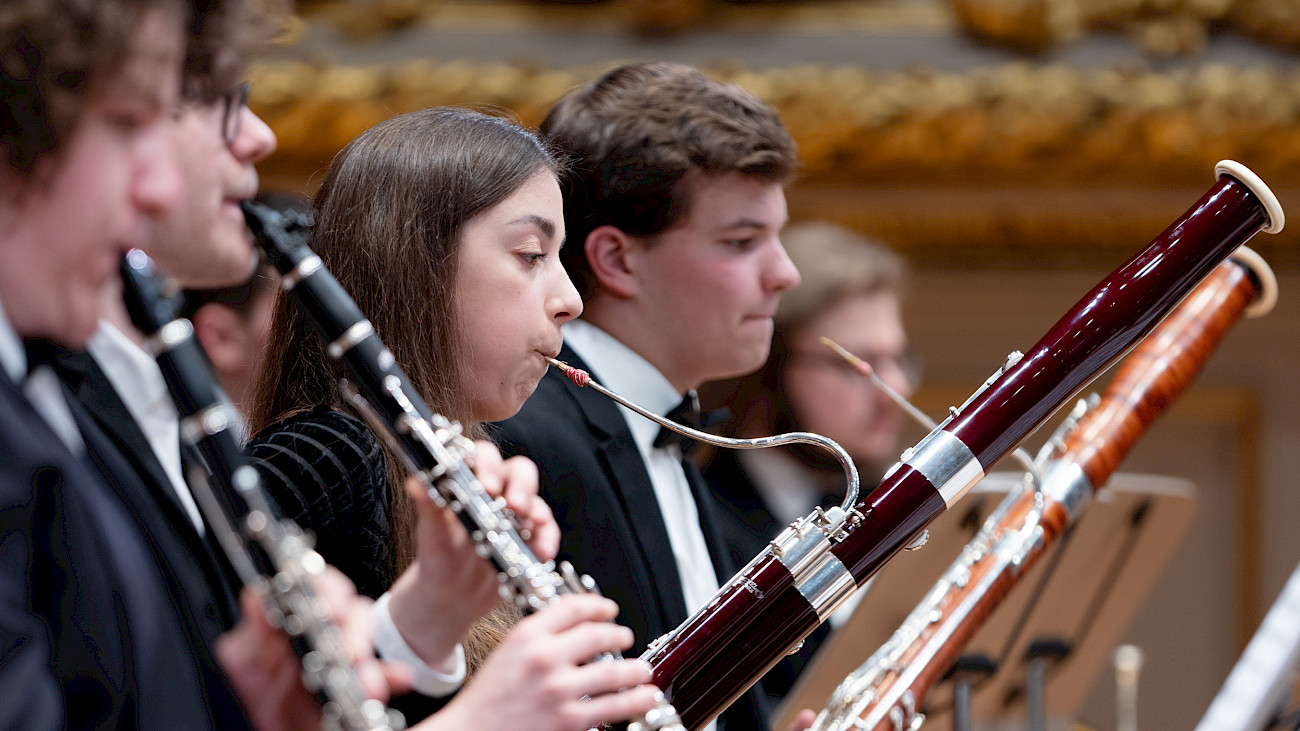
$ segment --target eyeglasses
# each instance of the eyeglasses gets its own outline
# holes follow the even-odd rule
[[[222,129],[223,140],[229,145],[233,145],[238,138],[241,130],[243,111],[247,106],[249,93],[251,85],[249,81],[244,81],[223,95],[222,100],[223,104]]]
[[[914,388],[919,384],[924,368],[923,358],[918,352],[909,349],[898,355],[876,353],[872,354],[857,354],[859,358],[869,364],[880,377],[896,368],[908,385]],[[790,355],[793,363],[815,364],[830,369],[844,377],[867,382],[864,377],[853,364],[841,356],[829,350],[809,349],[792,349]]]

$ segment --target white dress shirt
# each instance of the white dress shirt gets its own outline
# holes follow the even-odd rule
[[[61,383],[51,367],[47,365],[42,365],[29,374],[26,352],[21,339],[8,320],[2,305],[0,305],[0,363],[7,377],[20,387],[31,404],[74,455],[81,456],[85,451],[85,445],[68,405]]]
[[[661,426],[619,404],[619,408],[628,424],[635,443],[645,465],[663,517],[682,584],[688,616],[706,605],[718,591],[719,583],[700,523],[698,508],[682,467],[680,447],[675,444],[659,448],[653,445]],[[680,403],[683,397],[652,364],[611,335],[580,318],[562,325],[565,341],[592,370],[592,375],[604,386],[654,413],[665,414]],[[717,721],[712,721],[701,731],[716,731]]]
[[[681,578],[688,613],[692,614],[711,600],[720,588],[700,523],[698,509],[682,466],[679,446],[654,447],[653,443],[660,429],[659,425],[619,404],[647,470],[668,532],[674,557]],[[584,320],[573,320],[563,326],[565,341],[586,363],[602,385],[655,413],[664,414],[680,403],[683,397],[653,365],[611,335]]]
[[[88,342],[88,351],[105,375],[144,435],[185,511],[201,536],[205,531],[203,517],[183,476],[179,436],[179,415],[162,373],[154,359],[111,323],[101,320],[98,329]]]

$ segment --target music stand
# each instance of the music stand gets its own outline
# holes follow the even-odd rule
[[[994,675],[974,684],[971,706],[974,718],[992,722],[1025,713],[1027,650],[1033,644],[1068,648],[1068,653],[1053,662],[1046,676],[1045,697],[1049,719],[1073,718],[1092,687],[1098,670],[1106,663],[1123,630],[1193,520],[1196,490],[1190,481],[1171,477],[1119,473],[1095,497],[1071,531],[1057,541],[1010,593],[964,649],[967,654],[984,654],[998,662]],[[803,708],[823,709],[832,691],[892,635],[1016,483],[1020,474],[994,473],[977,485],[964,499],[930,524],[930,540],[920,551],[899,553],[878,572],[849,619],[832,633],[779,708],[774,729],[788,728],[795,714]],[[923,707],[935,728],[951,727],[952,683],[942,683],[930,689]]]

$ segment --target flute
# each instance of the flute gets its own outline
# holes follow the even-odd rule
[[[462,434],[460,425],[432,412],[414,388],[355,303],[311,249],[309,223],[297,214],[282,214],[258,203],[244,202],[243,210],[256,242],[282,276],[282,287],[311,320],[324,341],[328,356],[343,361],[356,380],[359,392],[345,383],[342,390],[374,430],[400,455],[410,472],[425,485],[434,503],[452,510],[474,540],[477,552],[497,569],[502,596],[527,614],[543,609],[564,594],[595,593],[594,581],[578,574],[569,563],[542,562],[527,544],[501,500],[491,498],[472,471],[473,443]],[[633,731],[684,731],[675,709],[660,695],[656,706],[628,727]],[[602,658],[617,659],[617,653],[606,653]]]
[[[715,718],[779,660],[791,651],[899,550],[915,543],[926,525],[955,502],[1067,400],[1147,334],[1216,265],[1256,233],[1281,231],[1284,216],[1276,199],[1259,178],[1239,163],[1224,161],[1217,166],[1218,180],[1200,200],[1146,247],[1085,295],[1027,354],[1013,352],[1002,367],[960,407],[951,408],[948,418],[913,448],[908,449],[875,490],[828,523],[812,515],[791,525],[684,623],[657,641],[641,656],[654,667],[654,682],[666,692],[688,727],[696,730]]]
[[[816,731],[867,731],[902,728],[915,729],[924,721],[923,706],[929,689],[941,679],[991,613],[1084,510],[1097,489],[1104,486],[1145,430],[1184,392],[1218,344],[1242,315],[1260,316],[1273,307],[1277,283],[1265,262],[1244,247],[1215,269],[1125,360],[1105,393],[1091,408],[1082,400],[1039,459],[1042,484],[1029,483],[1006,498],[953,563],[881,648],[839,685],[813,725]]]
[[[1283,725],[1279,717],[1284,709],[1288,690],[1294,683],[1296,669],[1300,666],[1300,564],[1293,571],[1283,588],[1196,727],[1194,731],[1258,731]]]
[[[406,727],[402,715],[365,695],[342,633],[312,583],[324,572],[325,562],[312,548],[312,538],[291,521],[277,518],[266,497],[257,471],[247,462],[232,428],[238,418],[233,406],[221,391],[189,321],[176,318],[175,287],[159,278],[149,257],[139,250],[131,250],[121,262],[125,304],[134,326],[146,335],[180,415],[180,439],[198,451],[211,474],[196,464],[186,478],[205,519],[243,584],[262,595],[270,623],[284,630],[302,661],[304,686],[322,703],[323,728],[347,731],[389,731]]]

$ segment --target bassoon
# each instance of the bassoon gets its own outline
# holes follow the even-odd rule
[[[268,621],[285,632],[302,662],[302,683],[321,702],[323,728],[344,731],[391,731],[406,727],[402,715],[365,695],[344,637],[315,585],[326,564],[312,546],[312,539],[293,522],[279,517],[267,498],[257,471],[246,459],[233,429],[239,416],[220,388],[189,320],[177,317],[176,288],[157,273],[150,258],[140,250],[131,250],[121,261],[124,301],[133,324],[146,336],[180,415],[179,432],[183,444],[196,450],[202,462],[191,465],[186,478],[207,524],[242,582],[262,595]]]
[[[1211,353],[1243,313],[1257,317],[1272,307],[1277,285],[1266,263],[1244,247],[1216,268],[1122,363],[1109,386],[1094,406],[1080,400],[1058,436],[1049,441],[1038,464],[1042,482],[1028,481],[1004,500],[962,552],[884,645],[838,686],[812,728],[816,731],[869,731],[919,728],[925,717],[922,711],[928,690],[943,677],[990,614],[1086,508],[1096,490],[1102,488],[1143,433],[1191,383]]]
[[[665,691],[689,729],[699,729],[714,718],[794,648],[899,550],[915,542],[926,525],[968,491],[997,462],[1045,422],[1056,409],[1149,333],[1185,296],[1229,254],[1261,230],[1272,233],[1281,230],[1284,216],[1275,197],[1255,174],[1237,162],[1223,161],[1216,167],[1217,181],[1206,193],[1159,236],[1090,291],[1025,354],[1012,353],[1002,367],[960,407],[952,407],[946,420],[902,456],[874,491],[843,511],[816,512],[792,524],[685,622],[658,640],[641,656],[654,667],[654,683]]]

